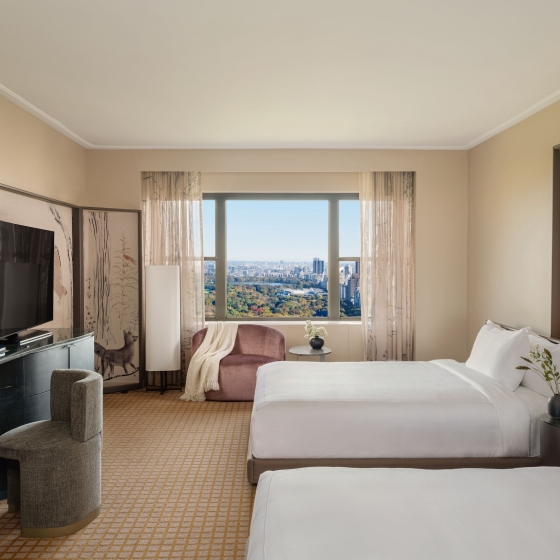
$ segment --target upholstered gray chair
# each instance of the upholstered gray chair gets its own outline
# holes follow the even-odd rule
[[[76,532],[96,518],[100,511],[101,497],[102,401],[103,388],[102,377],[97,373],[84,370],[56,370],[52,373],[50,398],[51,420],[31,423],[16,428],[0,436],[0,457],[8,459],[8,502],[10,511],[21,511],[21,537],[58,537]]]

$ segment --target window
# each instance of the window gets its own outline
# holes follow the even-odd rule
[[[359,205],[356,194],[302,195],[268,195],[204,194],[204,238],[206,318],[222,320],[259,319],[360,318],[359,278]]]

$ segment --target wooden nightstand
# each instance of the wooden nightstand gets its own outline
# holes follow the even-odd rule
[[[552,418],[547,413],[540,416],[541,423],[540,428],[540,450],[542,465],[545,466],[560,466],[560,420]]]

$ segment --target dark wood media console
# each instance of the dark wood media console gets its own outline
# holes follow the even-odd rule
[[[86,329],[69,329],[45,329],[52,335],[27,345],[18,345],[0,344],[7,349],[6,355],[0,359],[0,434],[27,423],[50,419],[50,378],[53,370],[68,368],[94,370],[94,334]],[[6,470],[4,461],[0,458],[0,499],[6,498]]]

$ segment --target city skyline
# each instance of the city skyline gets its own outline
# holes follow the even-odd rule
[[[324,260],[315,257],[312,261],[267,261],[263,262],[242,260],[236,261],[227,261],[228,316],[230,311],[237,316],[257,316],[300,315],[306,311],[311,314],[303,316],[326,316],[326,299],[332,286]],[[338,274],[335,277],[335,289],[339,292],[341,308],[341,316],[359,316],[361,304],[360,283],[360,261],[338,261]],[[213,309],[215,282],[215,262],[205,261],[205,281],[207,312],[212,315]],[[315,300],[314,309],[310,308],[310,300]],[[287,304],[287,300],[292,300],[295,304]]]

